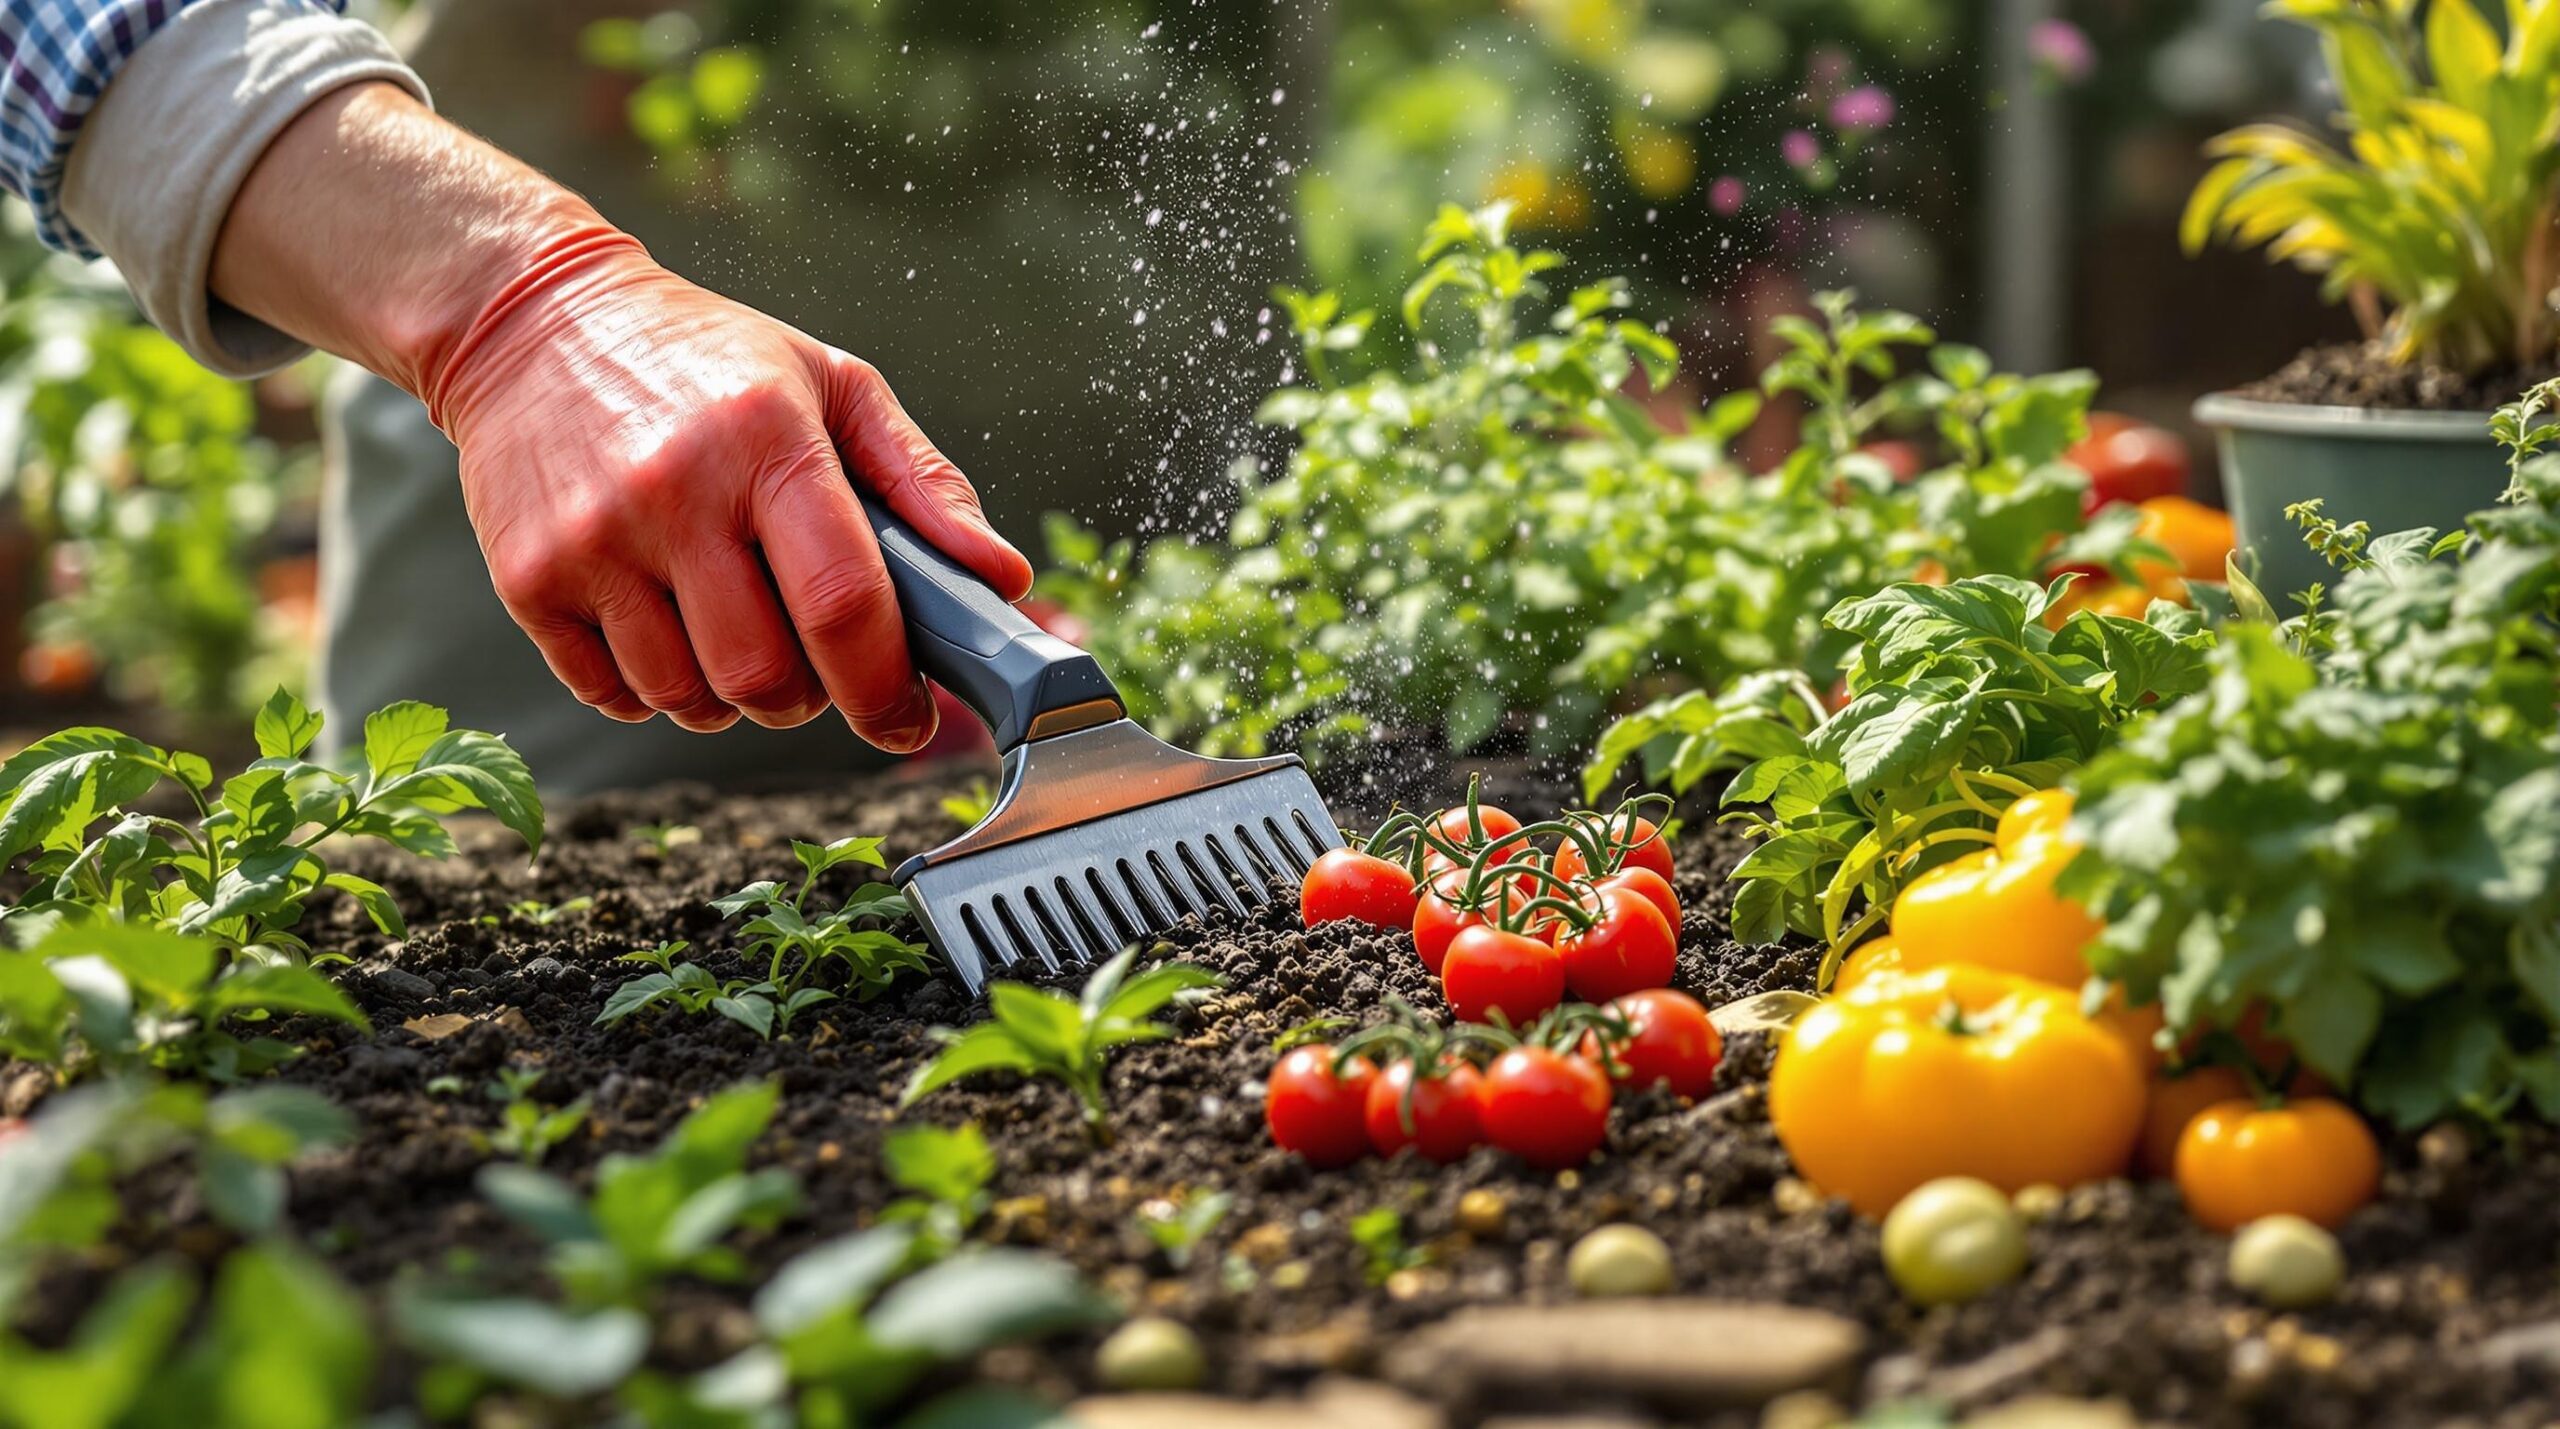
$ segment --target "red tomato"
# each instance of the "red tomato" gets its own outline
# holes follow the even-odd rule
[[[1346,919],[1384,928],[1411,928],[1418,902],[1411,877],[1403,866],[1361,851],[1340,847],[1322,854],[1310,867],[1302,884],[1301,909],[1303,925],[1311,928],[1322,922]]]
[[[1498,1011],[1513,1027],[1525,1027],[1563,1000],[1566,981],[1565,962],[1552,945],[1534,937],[1481,923],[1460,930],[1449,944],[1440,970],[1445,998],[1459,1020],[1485,1023]]]
[[[1488,1068],[1481,1083],[1479,1116],[1484,1135],[1490,1143],[1543,1169],[1562,1169],[1580,1164],[1604,1143],[1611,1098],[1609,1082],[1597,1065],[1581,1057],[1565,1056],[1542,1048],[1522,1047],[1506,1052]]]
[[[1365,1121],[1367,1096],[1378,1075],[1373,1064],[1356,1058],[1338,1078],[1333,1072],[1334,1049],[1323,1044],[1310,1044],[1291,1049],[1274,1067],[1266,1087],[1265,1118],[1274,1144],[1299,1155],[1319,1168],[1338,1167],[1359,1159],[1371,1149]]]
[[[2191,461],[2185,442],[2169,431],[2113,414],[2100,413],[2091,415],[2089,436],[2069,449],[2064,459],[2088,473],[2092,482],[2083,503],[2088,510],[2184,493]]]
[[[1678,1096],[1697,1100],[1711,1092],[1722,1051],[1721,1038],[1703,1004],[1683,993],[1665,988],[1643,990],[1611,1001],[1605,1010],[1627,1021],[1632,1029],[1628,1038],[1616,1048],[1616,1059],[1627,1068],[1620,1084],[1640,1089],[1662,1083]]]
[[[1365,1122],[1370,1145],[1380,1156],[1391,1156],[1410,1144],[1432,1162],[1444,1164],[1459,1159],[1481,1141],[1478,1107],[1481,1077],[1473,1066],[1463,1062],[1454,1063],[1438,1077],[1414,1081],[1415,1065],[1409,1060],[1395,1061],[1371,1083],[1365,1101]],[[1411,1132],[1405,1128],[1407,1087],[1411,1086]]]
[[[1597,886],[1604,891],[1622,889],[1636,893],[1661,911],[1667,924],[1676,936],[1681,924],[1681,912],[1677,896],[1668,881],[1652,869],[1630,867],[1601,880]]]
[[[1649,868],[1668,885],[1676,878],[1668,842],[1659,836],[1657,826],[1650,820],[1637,818],[1630,846],[1622,851],[1619,869]],[[1562,842],[1551,862],[1552,870],[1558,877],[1570,880],[1580,878],[1588,871],[1581,845],[1569,837]],[[1612,821],[1603,839],[1626,837],[1624,822]]]
[[[1597,892],[1598,915],[1589,927],[1578,930],[1560,922],[1554,946],[1562,961],[1566,983],[1576,998],[1597,1003],[1642,990],[1667,986],[1677,966],[1676,936],[1658,908],[1641,893],[1623,886],[1602,889]]]
[[[1427,968],[1436,975],[1441,972],[1447,949],[1457,934],[1466,928],[1485,924],[1484,913],[1459,908],[1453,900],[1462,892],[1467,875],[1461,870],[1445,870],[1430,877],[1427,886],[1419,893],[1411,928],[1416,948]]]

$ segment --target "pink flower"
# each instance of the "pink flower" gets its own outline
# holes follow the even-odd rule
[[[2065,84],[2075,84],[2087,78],[2095,67],[2094,49],[2085,32],[2067,20],[2050,19],[2036,22],[2029,31],[2028,48],[2040,71],[2052,79]]]
[[[1715,179],[1709,187],[1708,199],[1711,210],[1719,216],[1730,217],[1740,212],[1746,197],[1746,186],[1740,178],[1732,175],[1726,175]]]
[[[1781,153],[1786,162],[1797,168],[1809,167],[1821,157],[1820,142],[1810,131],[1799,129],[1788,131],[1781,139]]]
[[[1895,106],[1892,96],[1880,87],[1869,85],[1847,91],[1832,101],[1828,116],[1833,126],[1844,131],[1859,132],[1878,130],[1888,126],[1894,118]]]

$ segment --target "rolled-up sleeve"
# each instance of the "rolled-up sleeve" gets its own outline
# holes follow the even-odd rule
[[[228,375],[253,375],[290,362],[307,350],[295,340],[222,304],[207,288],[214,242],[238,188],[273,138],[310,104],[342,85],[371,79],[397,83],[424,101],[426,89],[380,32],[343,14],[346,0],[0,0],[0,183],[30,202],[46,243],[86,256],[114,259],[149,318],[205,364]]]

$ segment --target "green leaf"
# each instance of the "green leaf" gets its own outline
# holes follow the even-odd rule
[[[55,1354],[36,1350],[0,1334],[0,1421],[58,1429],[112,1429],[140,1398],[185,1323],[195,1296],[184,1271],[171,1262],[152,1262],[115,1279],[98,1305],[82,1320],[68,1348]]]
[[[1130,979],[1115,992],[1103,1009],[1103,1019],[1117,1021],[1135,1021],[1151,1016],[1183,992],[1225,986],[1223,978],[1200,967],[1182,963],[1172,963],[1151,969]]]
[[[1003,1025],[987,1022],[954,1037],[933,1059],[914,1074],[899,1100],[902,1108],[913,1105],[920,1098],[964,1078],[998,1070],[1029,1074],[1039,1066],[1027,1049]]]
[[[930,1126],[907,1127],[891,1132],[884,1142],[883,1159],[889,1178],[901,1188],[939,1201],[955,1203],[965,1201],[983,1191],[995,1174],[997,1158],[975,1124],[949,1129]]]
[[[424,1355],[463,1364],[503,1383],[559,1399],[577,1400],[615,1388],[637,1369],[648,1347],[649,1323],[638,1311],[618,1308],[579,1314],[529,1300],[474,1300],[437,1298],[411,1291],[394,1290],[393,1318],[405,1342]]]
[[[169,1407],[190,1417],[206,1415],[216,1424],[277,1429],[338,1429],[361,1418],[372,1379],[373,1351],[365,1306],[318,1263],[285,1245],[257,1245],[241,1249],[224,1260],[214,1289],[209,1330],[201,1336],[168,1388],[183,1392],[190,1402]]]
[[[525,842],[529,853],[539,853],[544,821],[541,803],[530,774],[522,760],[501,737],[463,729],[441,734],[418,756],[415,768],[399,782],[438,780],[458,790],[471,806],[486,809]]]
[[[867,1317],[872,1337],[886,1347],[918,1352],[946,1361],[966,1358],[992,1346],[1108,1320],[1115,1314],[1110,1304],[1086,1286],[1073,1268],[1056,1258],[1013,1249],[991,1248],[961,1254],[897,1284],[882,1295]]]
[[[392,938],[406,938],[405,921],[389,894],[381,885],[351,873],[331,872],[323,880],[324,885],[348,894],[363,909],[379,931]]]
[[[2342,1085],[2352,1085],[2356,1066],[2371,1043],[2381,1015],[2382,1000],[2373,982],[2361,973],[2338,970],[2314,978],[2283,1002],[2280,1029],[2311,1069]]]
[[[310,968],[295,964],[241,964],[215,982],[203,1005],[209,1017],[232,1011],[253,1010],[321,1016],[366,1029],[369,1021],[343,991]]]
[[[854,863],[885,869],[886,861],[878,851],[883,840],[878,838],[847,837],[822,846],[795,840],[791,843],[794,854],[809,876],[813,878],[843,864]]]
[[[475,1180],[481,1195],[500,1211],[552,1244],[599,1240],[601,1232],[585,1201],[565,1181],[527,1166],[505,1162],[491,1162],[481,1167]]]
[[[447,731],[450,722],[446,710],[417,701],[399,701],[372,713],[365,721],[364,746],[367,766],[377,781],[387,784],[417,769],[423,757]]]
[[[625,982],[611,994],[596,1020],[597,1025],[611,1025],[638,1013],[674,991],[677,982],[668,972],[653,972]]]
[[[290,760],[300,758],[324,728],[324,718],[283,687],[278,687],[260,709],[253,720],[253,736],[263,758]]]
[[[904,1268],[915,1245],[915,1231],[908,1225],[889,1224],[831,1239],[785,1263],[755,1296],[753,1308],[758,1325],[770,1338],[783,1339],[832,1314],[860,1310],[882,1286]]]

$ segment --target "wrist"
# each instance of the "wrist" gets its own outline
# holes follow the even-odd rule
[[[364,366],[435,406],[440,393],[525,295],[648,261],[639,242],[611,226],[579,196],[440,118],[395,86],[360,83],[324,96],[275,138],[243,184],[224,220],[214,255],[211,286],[222,300],[297,337]]]

